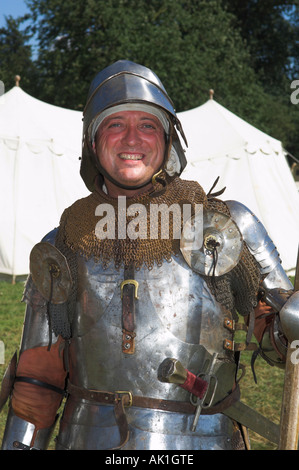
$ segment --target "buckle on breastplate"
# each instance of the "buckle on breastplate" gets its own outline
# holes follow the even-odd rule
[[[131,407],[133,403],[133,397],[131,392],[129,391],[115,391],[115,394],[120,395],[127,395],[129,399],[129,402],[124,404],[125,407]],[[121,397],[120,398],[121,400]]]
[[[130,279],[129,279],[122,281],[122,282],[120,286],[121,290],[121,299],[123,296],[123,289],[125,285],[129,284],[133,284],[135,287],[135,296],[134,294],[135,299],[138,299],[138,288],[139,284],[136,280]]]

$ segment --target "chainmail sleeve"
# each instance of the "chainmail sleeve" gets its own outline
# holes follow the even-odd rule
[[[216,277],[213,279],[209,276],[206,277],[206,282],[219,303],[220,303],[234,313],[238,312],[240,315],[245,316],[250,314],[257,303],[257,298],[261,277],[258,264],[255,259],[250,253],[245,242],[244,244],[240,259],[237,265],[229,272],[221,276]],[[209,210],[213,210],[224,213],[230,217],[229,209],[223,201],[214,198],[208,201],[208,206]]]

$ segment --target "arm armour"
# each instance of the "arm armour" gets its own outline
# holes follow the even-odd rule
[[[232,218],[237,225],[250,252],[254,257],[259,265],[262,278],[261,288],[265,302],[272,307],[275,313],[268,320],[263,322],[265,326],[261,335],[261,326],[257,326],[259,329],[259,339],[263,357],[271,364],[280,365],[284,363],[286,353],[287,343],[299,338],[299,315],[295,311],[299,312],[299,304],[298,293],[294,293],[293,285],[282,267],[278,251],[263,225],[255,215],[244,205],[236,201],[225,201],[228,207]]]
[[[7,420],[2,446],[4,450],[11,449],[46,448],[56,421],[57,413],[64,395],[66,372],[63,359],[64,341],[61,336],[57,336],[49,331],[47,302],[36,288],[30,275],[24,291],[23,301],[27,304],[22,338],[18,362],[10,396],[10,409]],[[49,334],[52,334],[51,347],[49,347]]]

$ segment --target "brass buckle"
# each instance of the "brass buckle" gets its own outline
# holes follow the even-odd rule
[[[134,294],[135,299],[138,299],[138,289],[139,283],[135,280],[127,279],[129,280],[126,280],[122,281],[121,286],[121,299],[123,296],[123,287],[128,284],[133,284],[135,287],[135,296]]]
[[[133,403],[133,397],[131,392],[129,391],[115,391],[116,394],[127,395],[129,396],[129,403],[123,406],[127,407],[131,407]]]
[[[152,180],[152,184],[153,186],[156,182],[156,178],[164,171],[162,169],[160,170],[155,174],[153,175]]]

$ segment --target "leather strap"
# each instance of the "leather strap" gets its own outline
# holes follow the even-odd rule
[[[125,445],[129,438],[129,428],[125,411],[125,406],[134,406],[142,408],[147,408],[165,411],[178,412],[188,414],[194,414],[197,407],[188,402],[174,401],[138,396],[132,396],[131,392],[123,391],[111,392],[85,389],[78,387],[68,381],[67,391],[70,395],[104,404],[114,405],[115,418],[120,432],[120,444],[112,450],[121,448]],[[214,414],[222,412],[234,403],[239,400],[240,394],[239,388],[237,385],[233,392],[220,402],[214,406],[202,409],[202,414]]]
[[[16,382],[22,382],[38,386],[44,388],[48,389],[62,395],[65,395],[65,390],[59,388],[51,384],[46,383],[36,379],[29,377],[22,376],[18,376],[14,378]]]
[[[76,386],[69,381],[67,387],[67,391],[70,395],[96,402],[100,404],[115,405],[122,401],[124,406],[134,406],[142,408],[146,408],[191,414],[193,414],[197,407],[188,402],[169,400],[133,395],[128,391],[120,391],[112,392],[86,389]],[[223,412],[227,408],[231,406],[235,402],[239,400],[240,396],[239,386],[237,385],[231,393],[218,403],[208,408],[203,408],[202,414],[214,414]]]
[[[122,330],[123,334],[122,339],[122,352],[125,354],[134,354],[135,350],[135,338],[136,334],[134,330],[135,330],[135,307],[136,289],[136,285],[134,279],[134,266],[129,266],[124,268],[124,281],[122,284]]]

